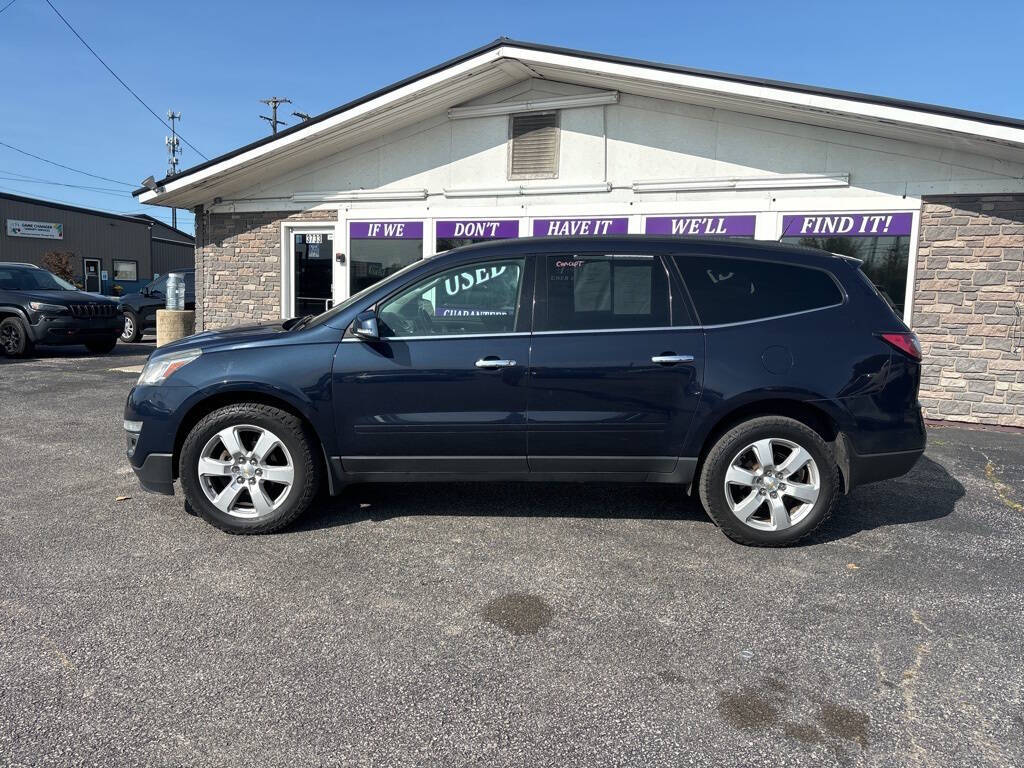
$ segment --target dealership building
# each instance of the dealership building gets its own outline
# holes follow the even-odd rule
[[[155,277],[177,269],[193,268],[194,262],[194,237],[148,215],[125,215],[8,193],[0,193],[0,262],[30,263],[43,268],[48,254],[65,254],[68,258],[72,279],[85,290],[109,295],[135,292]]]
[[[1024,242],[1024,121],[937,106],[501,39],[134,193],[145,203],[194,209],[196,216],[197,325],[205,329],[319,312],[407,264],[462,244],[500,238],[642,233],[694,238],[706,236],[800,243],[860,258],[865,271],[922,339],[925,356],[922,397],[928,417],[1024,427],[1024,330],[1021,326]]]

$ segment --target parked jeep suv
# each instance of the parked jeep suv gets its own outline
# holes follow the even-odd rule
[[[73,285],[45,270],[30,264],[0,263],[0,349],[9,356],[21,356],[31,353],[35,344],[61,345],[84,344],[92,353],[108,353],[115,347],[122,328],[117,302],[100,295],[80,291]]]
[[[375,481],[515,480],[666,483],[695,494],[726,535],[746,545],[787,545],[807,535],[834,511],[840,494],[858,485],[907,473],[924,450],[925,431],[917,399],[921,362],[917,341],[851,259],[813,250],[772,244],[625,237],[509,240],[465,247],[413,264],[319,316],[199,334],[162,347],[151,355],[125,407],[128,459],[146,489],[170,494],[178,478],[189,506],[215,526],[233,533],[268,533],[288,524],[308,508],[322,484],[334,495],[351,482]]]
[[[120,299],[120,305],[124,320],[123,330],[121,336],[123,341],[131,343],[138,342],[146,331],[156,330],[156,310],[165,308],[167,290],[168,274],[155,279],[142,288],[139,292],[125,295]],[[193,311],[195,302],[195,269],[173,270],[185,277],[185,308]]]

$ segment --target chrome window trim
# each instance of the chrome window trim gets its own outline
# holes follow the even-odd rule
[[[736,326],[787,318],[806,314],[844,306],[848,302],[845,300],[838,303],[785,314],[771,316],[736,322],[702,326],[705,330],[731,327]]]
[[[695,330],[701,327],[694,325],[692,326],[669,326],[647,327],[616,328],[606,329],[586,329],[543,331],[533,332],[534,336],[545,335],[591,334],[614,333],[649,332],[660,331],[683,330]]]
[[[530,336],[531,332],[510,332],[506,333],[472,334],[425,335],[398,337],[390,336],[380,337],[378,341],[389,341],[393,342],[412,341],[441,340],[480,338],[491,338],[514,337]],[[353,342],[368,343],[364,340],[356,337],[347,337],[342,339],[342,343]]]

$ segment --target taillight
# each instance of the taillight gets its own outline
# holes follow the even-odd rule
[[[922,350],[916,334],[909,332],[907,333],[882,333],[878,334],[880,338],[889,344],[917,361],[922,361]]]

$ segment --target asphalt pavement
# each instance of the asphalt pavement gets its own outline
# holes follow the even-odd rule
[[[353,487],[280,535],[234,538],[183,512],[182,499],[143,494],[123,457],[122,404],[150,345],[119,345],[114,355],[95,357],[74,349],[43,351],[37,360],[0,360],[0,765],[23,766],[681,766],[1011,766],[1024,764],[1024,434],[932,428],[927,454],[908,477],[856,489],[812,541],[783,551],[743,548],[723,537],[696,504],[672,487],[444,484]]]

